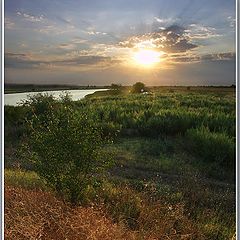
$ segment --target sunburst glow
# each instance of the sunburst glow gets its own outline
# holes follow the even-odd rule
[[[133,58],[136,63],[143,66],[151,66],[159,62],[160,62],[161,53],[153,50],[143,49],[144,50],[140,50],[134,54]]]

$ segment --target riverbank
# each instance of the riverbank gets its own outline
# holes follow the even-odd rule
[[[68,85],[43,85],[25,84],[5,84],[4,89],[4,94],[18,93],[31,92],[35,92],[52,91],[56,91],[75,90],[88,90],[101,89],[105,89],[109,87],[107,86],[86,86]]]

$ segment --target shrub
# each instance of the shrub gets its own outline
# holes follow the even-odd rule
[[[30,104],[32,107],[33,112],[30,118],[28,118],[27,123],[29,130],[29,136],[23,150],[26,154],[26,150],[30,153],[27,157],[32,163],[34,169],[40,176],[46,180],[47,184],[57,191],[59,195],[68,199],[73,204],[84,201],[84,195],[89,185],[94,185],[95,178],[96,174],[105,169],[111,162],[109,156],[101,153],[103,145],[109,141],[103,136],[102,131],[99,125],[88,117],[87,113],[80,110],[76,111],[68,104],[51,99],[51,97],[37,96]]]
[[[27,108],[20,106],[5,106],[4,109],[4,119],[5,123],[4,127],[5,131],[4,130],[5,138],[5,146],[9,146],[8,142],[9,143],[13,143],[19,141],[23,134],[26,129],[24,127],[24,119],[26,115],[27,111]]]

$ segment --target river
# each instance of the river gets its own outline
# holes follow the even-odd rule
[[[67,92],[71,97],[73,101],[79,100],[83,98],[87,95],[91,94],[97,91],[102,91],[107,90],[109,89],[92,89],[90,90],[65,90],[51,91],[33,92],[15,93],[8,94],[4,94],[4,105],[9,105],[16,106],[21,104],[21,101],[23,101],[27,99],[27,96],[31,96],[35,95],[39,93],[46,94],[46,93],[49,94],[53,95],[56,99],[65,92]]]

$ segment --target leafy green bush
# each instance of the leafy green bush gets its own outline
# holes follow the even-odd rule
[[[59,102],[48,96],[39,96],[28,103],[32,108],[32,115],[28,119],[27,123],[29,128],[29,135],[27,141],[22,150],[27,158],[32,162],[35,172],[40,176],[45,179],[48,185],[55,189],[60,196],[65,197],[74,204],[80,201],[84,201],[84,194],[89,185],[94,185],[95,178],[96,174],[105,169],[111,162],[109,156],[102,153],[102,146],[109,141],[104,136],[101,127],[94,121],[88,117],[87,113],[79,110],[77,111],[64,101]],[[26,155],[26,151],[30,154]]]
[[[23,123],[26,116],[26,114],[28,110],[26,107],[18,106],[5,106],[4,109],[4,126],[5,132],[4,130],[5,140],[5,147],[9,145],[17,142],[23,135],[23,134],[26,130]]]

